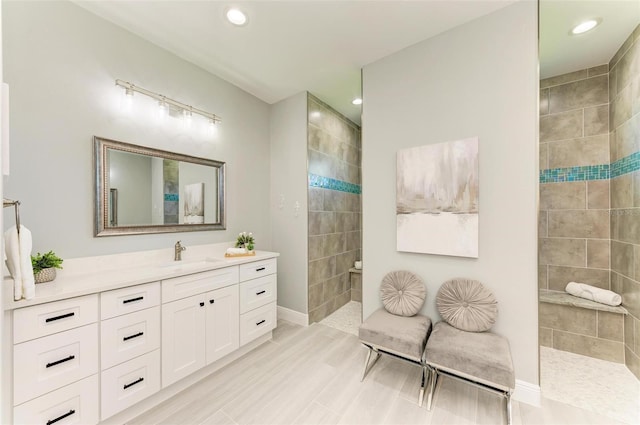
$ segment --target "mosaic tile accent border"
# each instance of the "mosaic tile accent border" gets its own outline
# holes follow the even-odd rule
[[[601,164],[603,165],[587,166],[583,166],[564,168],[549,169],[540,171],[540,183],[548,183],[567,182],[591,180],[602,180],[610,178],[610,168],[609,164]]]
[[[640,151],[632,154],[628,156],[616,161],[611,164],[611,169],[610,173],[612,178],[618,177],[622,175],[640,170]]]
[[[164,201],[171,201],[175,202],[179,201],[179,195],[177,194],[164,194]]]
[[[308,183],[309,187],[316,187],[338,191],[356,194],[361,194],[361,185],[351,183],[331,178],[321,176],[309,173],[308,176]]]

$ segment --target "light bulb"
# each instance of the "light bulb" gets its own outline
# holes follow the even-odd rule
[[[168,111],[168,107],[167,103],[163,100],[160,100],[158,103],[158,116],[161,118],[163,118],[167,115]]]
[[[187,128],[191,127],[193,114],[191,110],[183,110],[183,117],[184,123]]]
[[[591,30],[596,27],[599,23],[599,21],[594,19],[590,20],[588,20],[581,23],[575,26],[571,31],[572,34],[576,35],[584,33]]]
[[[361,105],[363,102],[364,101],[360,98],[356,98],[352,100],[352,104],[355,105]]]
[[[248,19],[245,13],[240,10],[236,8],[230,8],[226,13],[227,20],[231,23],[237,26],[242,26],[247,23]]]

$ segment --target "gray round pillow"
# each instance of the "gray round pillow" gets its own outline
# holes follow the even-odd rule
[[[381,297],[384,308],[390,313],[401,316],[413,316],[417,314],[423,306],[426,296],[426,289],[423,281],[416,275],[408,271],[391,271],[383,279],[380,288]]]
[[[473,332],[481,332],[489,330],[496,321],[498,313],[497,301],[491,291],[486,288],[478,281],[469,279],[457,278],[445,282],[439,290],[436,299],[436,305],[439,312],[443,319],[450,325],[461,330]]]

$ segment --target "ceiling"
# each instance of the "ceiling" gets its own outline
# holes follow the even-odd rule
[[[640,0],[599,0],[595,1],[541,0],[540,5],[540,70],[541,78],[546,78],[602,64],[608,63],[613,56],[631,33],[640,22]],[[579,35],[570,35],[570,30],[576,25],[586,19],[602,19],[599,26],[589,32]]]
[[[292,0],[287,1],[139,0],[73,0],[80,6],[203,68],[271,104],[303,91],[309,91],[355,122],[360,124],[360,107],[350,104],[353,98],[361,95],[361,67],[400,50],[511,4],[517,0],[330,1]],[[541,76],[547,77],[608,62],[618,48],[640,20],[640,0],[602,0],[596,1],[542,0],[540,47]],[[588,16],[603,17],[603,23],[592,32],[578,37],[568,37],[569,28],[580,19]],[[234,27],[223,16],[229,6],[239,6],[249,16],[249,23],[243,27]]]

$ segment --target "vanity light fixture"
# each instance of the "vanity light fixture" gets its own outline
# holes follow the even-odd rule
[[[362,98],[358,98],[360,97],[356,98],[355,98],[352,100],[352,104],[355,105],[361,105],[363,102]]]
[[[247,15],[239,9],[235,8],[231,8],[226,11],[226,17],[228,21],[234,25],[239,26],[243,26],[247,24],[248,20]]]
[[[198,108],[180,102],[169,98],[165,96],[137,86],[129,82],[117,79],[114,84],[125,89],[125,94],[127,98],[132,97],[134,92],[140,93],[157,100],[162,115],[168,115],[169,108],[173,107],[182,112],[185,117],[189,116],[190,118],[194,113],[206,118],[211,122],[216,123],[221,122],[221,118],[214,114]]]
[[[599,25],[601,20],[599,19],[591,19],[583,22],[577,25],[571,30],[571,34],[576,35],[582,34],[589,31],[593,29],[598,25]]]

